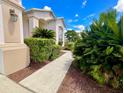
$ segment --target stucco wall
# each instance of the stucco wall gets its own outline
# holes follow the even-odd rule
[[[35,27],[39,27],[39,20],[38,19],[34,17],[30,17],[29,20],[29,32],[31,37],[32,33],[32,32]]]
[[[51,21],[47,21],[47,23],[46,28],[52,30],[56,31],[56,21],[54,20],[49,20]]]
[[[25,15],[23,15],[23,30],[24,38],[26,38],[30,36],[29,27],[29,20],[27,16]]]
[[[2,7],[1,0],[0,3],[0,43],[3,44],[4,42],[4,32],[3,29],[4,31],[3,26],[3,18]]]
[[[21,12],[20,9],[16,8],[15,7],[10,5],[11,4],[6,3],[2,5],[3,20],[5,20],[3,22],[4,36],[5,43],[20,43],[21,42],[21,38],[20,23],[21,23],[19,19],[20,17],[21,19],[21,14],[20,16]],[[10,16],[10,9],[15,9],[15,11],[18,16],[18,18],[17,22],[12,22]]]
[[[29,55],[28,51],[29,52],[28,48],[25,46],[19,46],[21,47],[16,47],[13,49],[9,49],[9,47],[7,51],[7,49],[3,51],[4,59],[3,57],[4,63],[4,73],[9,74],[13,73],[24,68],[28,66],[30,61],[28,60],[29,58],[28,54]],[[16,57],[16,58],[13,57],[17,56]],[[20,59],[22,60],[19,60]]]
[[[37,18],[46,20],[49,19],[53,19],[53,17],[51,13],[49,12],[45,12],[35,11],[37,12],[33,12],[33,16],[37,17]]]
[[[15,72],[19,70],[24,68],[29,65],[30,62],[29,51],[28,47],[24,44],[23,39],[23,30],[22,13],[22,8],[20,4],[20,6],[13,2],[10,2],[10,0],[0,0],[0,73],[2,73],[7,75]],[[17,22],[12,22],[10,14],[10,9],[14,9],[16,14],[18,15],[18,19]]]
[[[65,31],[65,27],[63,23],[63,20],[62,19],[57,19],[57,21],[56,21],[56,34],[57,34],[57,37],[56,36],[57,44],[59,42],[59,35],[60,35],[60,32],[63,38],[62,37],[63,45],[62,46],[64,46],[64,39],[66,39],[64,37],[65,32],[64,32]],[[63,29],[63,31],[62,30],[59,32],[60,29],[60,26]],[[63,32],[63,33],[62,32]]]
[[[9,44],[0,45],[0,73],[2,73],[8,75],[13,73],[24,68],[28,66],[30,62],[29,49],[25,44],[13,43],[15,44],[7,43]]]
[[[21,1],[23,0],[8,0],[10,1],[16,3],[14,4],[22,5]]]

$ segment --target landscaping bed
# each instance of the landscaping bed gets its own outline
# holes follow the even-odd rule
[[[39,63],[41,62],[34,62],[32,61],[29,66],[23,69],[12,74],[8,75],[9,78],[18,83],[22,80],[29,76],[30,75],[43,67],[49,63],[53,61],[46,61]],[[60,52],[60,53],[59,57],[63,55],[65,52]]]
[[[87,76],[86,75],[82,75],[80,71],[79,71],[75,68],[72,66],[71,66],[68,72],[61,85],[59,88],[58,92],[56,93],[122,93],[122,90],[116,90],[109,88],[111,87],[99,85],[98,83]]]

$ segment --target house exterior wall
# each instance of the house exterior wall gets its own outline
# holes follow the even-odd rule
[[[0,1],[0,43],[3,44],[4,44],[4,32],[3,29],[4,31],[3,26],[3,14],[2,10],[3,12],[2,7],[2,1]]]
[[[53,17],[50,12],[46,12],[45,11],[43,12],[42,12],[38,11],[40,12],[37,11],[35,12],[33,12],[33,16],[37,17],[39,19],[45,19],[43,20],[53,19]]]
[[[28,66],[30,62],[30,61],[29,57],[30,59],[29,52],[29,48],[26,48],[28,47],[24,44],[14,43],[16,44],[11,43],[7,43],[9,44],[0,45],[0,73],[2,73],[6,75],[12,74],[13,73],[24,68]]]
[[[24,14],[23,16],[23,28],[24,38],[28,38],[30,34],[29,29],[29,21],[28,16],[27,18]]]
[[[23,28],[22,15],[22,11],[23,9],[21,5],[19,5],[21,4],[15,1],[21,1],[19,0],[0,0],[0,73],[7,75],[11,74],[28,66],[30,62],[29,49],[24,43],[23,36]],[[16,14],[18,15],[18,20],[15,22],[14,22],[11,20],[10,9],[14,9]]]
[[[8,0],[18,5],[22,6],[22,0]]]
[[[3,23],[4,37],[4,42],[7,43],[19,43],[24,42],[20,40],[23,39],[20,37],[24,34],[20,32],[23,31],[20,29],[24,27],[19,27],[22,25],[21,22],[22,14],[21,16],[22,13],[20,9],[13,6],[8,3],[4,2],[3,1],[2,8],[3,21],[4,19]],[[18,15],[18,19],[17,22],[12,22],[10,16],[11,18],[10,13],[10,9],[15,9],[15,11]]]
[[[39,27],[39,20],[38,19],[34,17],[30,17],[29,20],[29,27],[30,37],[32,34],[32,32],[34,28]]]
[[[60,34],[58,33],[62,33],[60,32],[60,26],[63,30],[64,31],[61,30],[63,33],[62,34],[63,36],[62,35],[63,39],[62,38],[63,43],[62,46],[64,46],[64,42],[65,40],[64,36],[65,32],[65,27],[63,23],[63,20],[61,19],[57,19],[56,24],[56,35],[57,33],[56,40],[58,44],[59,40],[59,36]]]
[[[49,20],[51,21],[47,21],[46,29],[47,27],[47,29],[56,31],[56,21],[54,20]]]

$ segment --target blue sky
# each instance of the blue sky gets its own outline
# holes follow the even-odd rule
[[[121,7],[122,9],[122,0],[22,0],[23,6],[24,6],[26,10],[32,8],[39,8],[52,9],[57,17],[64,17],[66,25],[67,25],[67,29],[74,29],[78,31],[79,30],[81,30],[88,26],[90,24],[91,24],[93,18],[98,18],[98,17],[100,13],[105,11],[114,7],[119,10]],[[122,11],[121,9],[120,11]]]

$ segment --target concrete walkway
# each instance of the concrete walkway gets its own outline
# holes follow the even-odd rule
[[[0,75],[0,93],[35,93],[30,91],[32,90],[30,90],[25,88],[20,85],[19,85],[11,80],[5,76],[1,74]]]
[[[25,79],[20,82],[21,85],[35,92],[36,93],[56,93],[64,78],[73,60],[72,55],[72,53],[68,51],[66,51],[66,53],[52,62],[47,65],[31,75]],[[24,93],[23,91],[22,93]]]

